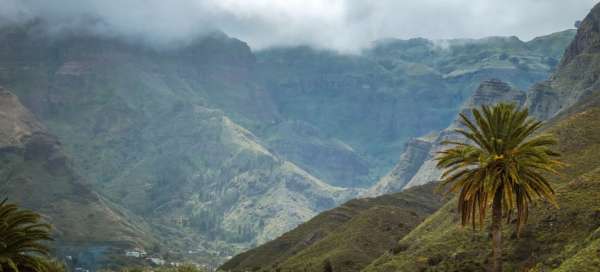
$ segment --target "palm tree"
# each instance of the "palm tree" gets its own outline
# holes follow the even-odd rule
[[[527,109],[518,109],[512,104],[501,103],[491,107],[487,106],[472,110],[473,121],[465,114],[460,113],[460,122],[463,128],[455,130],[466,138],[468,142],[446,141],[445,145],[453,145],[449,149],[439,152],[437,159],[437,167],[444,169],[441,186],[449,186],[449,192],[460,192],[458,196],[458,208],[461,214],[461,222],[464,226],[470,222],[475,230],[477,220],[482,229],[487,209],[490,205],[492,209],[491,227],[492,243],[492,271],[502,271],[501,235],[502,219],[504,215],[510,223],[512,213],[516,208],[516,227],[518,235],[527,220],[529,203],[538,198],[544,198],[556,206],[555,193],[544,173],[558,174],[556,169],[562,164],[555,158],[560,155],[550,149],[558,142],[551,134],[535,135],[542,126],[542,122],[529,117]]]
[[[18,272],[21,270],[40,272],[47,271],[46,258],[49,254],[49,250],[43,242],[52,240],[50,236],[51,225],[40,223],[40,215],[28,210],[19,209],[17,205],[7,203],[5,200],[0,203],[0,271],[11,271]]]

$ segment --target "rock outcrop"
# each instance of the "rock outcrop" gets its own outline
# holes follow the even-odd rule
[[[581,24],[574,39],[567,48],[557,70],[548,80],[538,84],[529,90],[527,104],[534,116],[540,119],[550,119],[586,97],[600,90],[600,81],[598,75],[600,71],[598,51],[600,53],[600,5],[596,5],[581,23]]]
[[[402,154],[398,163],[392,170],[372,187],[361,196],[365,197],[372,197],[401,191],[417,172],[421,166],[429,157],[429,153],[435,140],[437,139],[437,135],[433,134],[425,137],[411,139],[405,146],[405,150]]]
[[[500,102],[509,102],[514,103],[518,106],[523,106],[526,99],[526,95],[523,91],[518,90],[506,83],[496,79],[492,79],[483,82],[468,101],[462,106],[461,111],[463,114],[470,115],[471,109],[485,105],[491,105]],[[427,158],[419,168],[418,170],[406,185],[405,188],[409,188],[417,185],[421,185],[430,182],[440,180],[441,172],[436,166],[435,157],[438,152],[446,148],[442,143],[449,140],[458,141],[464,140],[463,136],[453,131],[460,127],[458,116],[453,123],[448,128],[441,132],[432,145]]]

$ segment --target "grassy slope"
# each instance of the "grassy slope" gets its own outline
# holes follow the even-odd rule
[[[521,238],[516,240],[513,225],[505,225],[504,234],[505,240],[504,244],[506,271],[514,271],[531,268],[535,271],[547,271],[552,268],[561,271],[592,271],[597,268],[600,240],[600,168],[597,163],[600,159],[600,96],[585,105],[580,105],[550,123],[547,131],[556,135],[560,142],[559,149],[564,155],[563,160],[569,164],[562,177],[553,179],[553,184],[556,188],[560,209],[554,208],[547,203],[539,203],[532,207],[529,221]],[[399,242],[406,245],[406,250],[396,255],[386,254],[371,264],[365,271],[483,271],[490,246],[486,231],[476,231],[460,227],[455,202],[451,201]]]
[[[227,271],[263,270],[298,271],[296,270],[321,271],[323,262],[328,259],[336,271],[355,271],[359,270],[384,252],[394,247],[395,241],[405,234],[441,205],[441,200],[439,196],[433,194],[433,185],[427,185],[391,195],[368,199],[358,199],[350,201],[339,207],[321,214],[275,240],[237,256],[225,264],[221,268]],[[381,230],[375,232],[374,228]]]

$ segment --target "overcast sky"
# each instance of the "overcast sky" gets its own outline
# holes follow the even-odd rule
[[[515,35],[524,40],[573,27],[575,20],[582,19],[598,0],[370,0],[140,0],[0,0],[0,24],[23,22],[38,17],[44,19],[52,29],[78,28],[103,34],[120,36],[162,44],[188,40],[208,32],[219,30],[249,43],[252,48],[257,49],[274,46],[303,45],[347,51],[354,51],[368,46],[373,40],[391,37],[402,38],[423,37],[432,39],[455,38],[477,38],[487,36],[504,36]]]

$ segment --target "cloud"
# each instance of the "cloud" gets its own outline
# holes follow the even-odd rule
[[[308,45],[345,51],[355,51],[368,46],[376,39],[392,37],[402,38],[423,37],[432,39],[455,38],[476,38],[495,35],[504,36],[514,35],[526,39],[572,27],[575,20],[581,19],[591,8],[597,0],[417,0],[413,1],[397,0],[170,0],[0,0],[0,24],[22,23],[38,17],[47,23],[49,31],[82,30],[104,35],[119,36],[164,45],[190,40],[207,33],[219,30],[248,42],[255,49],[277,46]]]

